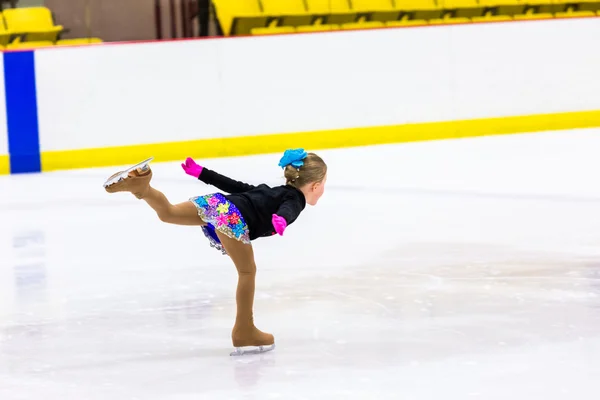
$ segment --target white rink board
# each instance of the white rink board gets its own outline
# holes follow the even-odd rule
[[[39,50],[36,55],[41,151],[62,150],[235,136],[368,126],[589,110],[600,109],[600,80],[594,78],[600,67],[600,58],[594,50],[600,31],[600,18],[375,30],[302,35],[95,46],[87,48]]]
[[[126,45],[113,45],[56,49],[36,52],[36,72],[41,150],[77,149],[143,142],[158,142],[194,139],[202,132],[219,132],[220,115],[218,104],[209,98],[205,100],[201,93],[218,93],[218,64],[206,60],[215,60],[218,41],[195,41]]]

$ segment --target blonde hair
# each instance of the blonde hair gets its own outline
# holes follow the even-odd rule
[[[307,157],[303,160],[305,164],[299,168],[297,168],[291,165],[287,165],[284,170],[284,175],[286,179],[286,184],[299,188],[305,185],[305,184],[319,182],[323,181],[327,172],[327,166],[323,160],[317,155],[313,153],[308,153]]]

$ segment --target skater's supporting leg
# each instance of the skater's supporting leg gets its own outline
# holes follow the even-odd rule
[[[199,217],[197,208],[193,203],[188,201],[175,205],[171,204],[163,193],[151,187],[150,186],[143,199],[153,209],[155,210],[160,220],[166,223],[181,225],[198,226],[206,225],[206,223]]]
[[[234,347],[257,346],[263,346],[275,344],[273,335],[262,332],[254,326],[253,315],[253,306],[255,290],[256,266],[254,259],[253,249],[251,245],[242,243],[227,236],[217,231],[217,234],[222,244],[234,263],[238,272],[238,284],[236,292],[236,298],[237,312],[235,325],[232,332],[232,339]]]

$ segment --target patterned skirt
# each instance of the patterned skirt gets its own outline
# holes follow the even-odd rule
[[[222,252],[225,256],[227,254],[218,237],[216,231],[226,235],[231,238],[246,244],[250,243],[248,227],[242,215],[235,205],[225,198],[224,194],[218,193],[208,194],[208,195],[194,197],[189,200],[196,206],[200,218],[208,224],[202,227],[203,232],[209,241],[211,246]]]

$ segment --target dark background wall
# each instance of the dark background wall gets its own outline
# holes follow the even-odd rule
[[[105,41],[125,41],[166,39],[186,37],[214,35],[218,33],[215,21],[211,18],[210,5],[210,0],[30,0],[17,0],[17,7],[23,7],[46,6],[53,12],[56,23],[64,26],[69,29],[69,33],[63,34],[62,38],[98,37]]]
[[[106,41],[147,40],[156,38],[154,0],[44,0],[44,5],[52,10],[55,15],[56,22],[70,29],[69,33],[64,35],[65,38],[88,37],[98,37]],[[168,0],[161,0],[161,2],[167,4]]]

